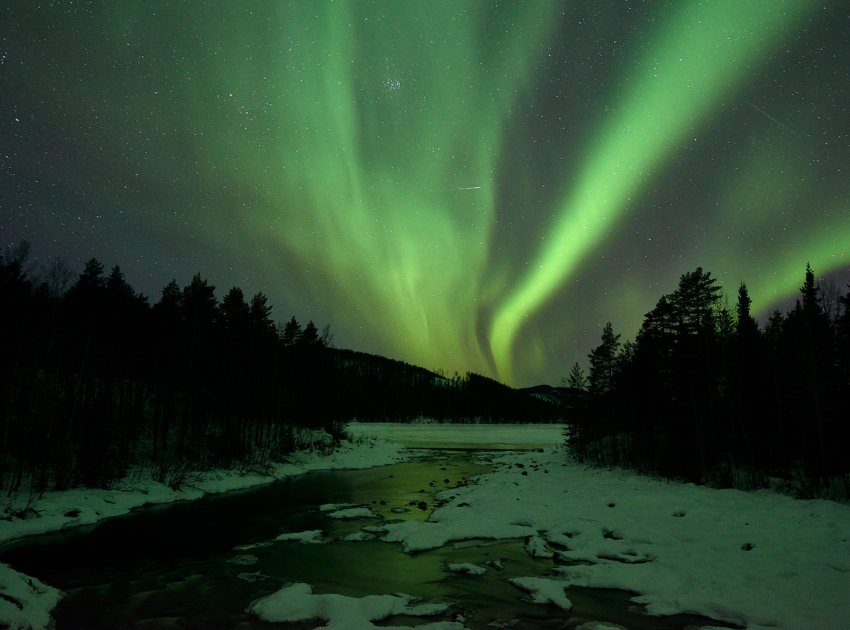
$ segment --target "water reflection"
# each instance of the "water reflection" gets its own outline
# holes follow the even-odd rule
[[[464,615],[468,629],[491,628],[492,622],[517,630],[536,628],[572,628],[587,620],[606,620],[634,629],[679,628],[709,621],[680,616],[659,621],[630,611],[629,593],[572,588],[567,592],[575,607],[569,614],[555,607],[524,602],[525,593],[507,582],[510,577],[545,574],[556,565],[553,560],[529,558],[521,540],[466,541],[427,552],[402,554],[400,545],[372,540],[348,543],[341,539],[371,522],[366,520],[335,520],[318,511],[323,503],[350,503],[367,506],[385,520],[425,519],[436,504],[435,493],[470,481],[492,467],[471,459],[468,453],[451,452],[442,454],[422,453],[420,461],[367,470],[316,472],[260,488],[215,496],[189,503],[153,507],[86,527],[13,542],[0,549],[1,560],[68,593],[54,612],[58,629],[251,628],[312,628],[318,624],[266,624],[243,612],[251,602],[295,581],[312,584],[316,593],[337,593],[350,596],[404,592],[430,599],[444,598],[455,603],[450,613]],[[330,542],[321,545],[283,542],[236,551],[234,547],[270,541],[281,533],[324,529]],[[445,572],[447,562],[488,566],[488,574],[478,577]],[[436,619],[394,617],[387,624],[416,626]],[[240,573],[259,573],[269,579],[251,582],[237,578]],[[257,562],[247,565],[231,562],[239,555],[254,555]],[[485,564],[500,559],[503,570]]]

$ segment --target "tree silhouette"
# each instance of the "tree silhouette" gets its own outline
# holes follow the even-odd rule
[[[614,388],[617,363],[617,355],[620,345],[619,341],[620,335],[614,335],[612,324],[608,322],[604,327],[601,339],[602,343],[588,355],[590,362],[589,389],[592,395],[600,395],[608,393]]]
[[[282,340],[284,346],[291,347],[300,341],[302,334],[301,327],[294,316],[287,323],[284,328]]]

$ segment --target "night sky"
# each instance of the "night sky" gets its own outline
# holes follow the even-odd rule
[[[7,0],[0,9],[0,242],[4,249],[29,239],[35,264],[62,256],[79,272],[93,255],[108,268],[119,263],[131,285],[156,300],[172,277],[185,286],[198,271],[224,295],[231,286],[268,295],[276,319],[330,323],[336,344],[433,368],[478,372],[518,386],[557,382],[598,343],[605,321],[629,339],[661,295],[674,291],[682,274],[701,266],[722,282],[733,308],[738,285],[746,281],[762,324],[769,309],[789,303],[803,283],[805,264],[843,287],[850,281],[850,8],[846,1],[763,0],[514,2],[271,2],[43,2]]]

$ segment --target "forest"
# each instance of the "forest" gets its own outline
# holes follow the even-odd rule
[[[750,313],[751,300],[745,283],[740,285],[733,310],[715,278],[700,268],[682,275],[677,290],[661,297],[644,319],[634,341],[622,341],[609,322],[604,328],[599,346],[591,350],[588,376],[577,363],[564,383],[569,394],[568,449],[580,461],[599,466],[620,466],[667,478],[737,488],[775,487],[799,496],[850,499],[850,293],[842,296],[836,285],[817,281],[809,265],[795,306],[786,315],[775,310],[761,329]]]
[[[0,340],[5,354],[0,366],[0,488],[10,494],[31,480],[34,491],[78,486],[107,487],[134,470],[176,487],[184,483],[191,471],[218,468],[264,469],[300,448],[335,448],[348,421],[410,421],[421,418],[458,422],[508,422],[558,421],[560,408],[477,374],[445,376],[395,360],[332,347],[329,325],[320,332],[312,321],[303,326],[294,318],[276,323],[266,296],[259,292],[248,299],[238,287],[231,288],[219,302],[214,287],[198,273],[183,288],[174,280],[165,285],[156,303],[133,290],[117,265],[107,272],[97,259],[90,259],[77,277],[60,259],[37,271],[28,261],[28,243],[0,255]],[[297,428],[325,429],[331,441],[318,444],[300,443]]]

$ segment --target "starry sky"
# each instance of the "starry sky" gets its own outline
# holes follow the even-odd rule
[[[607,320],[624,339],[634,337],[647,310],[677,287],[679,276],[701,265],[721,281],[733,307],[738,285],[745,280],[762,323],[771,309],[794,300],[809,261],[819,276],[844,286],[850,282],[850,10],[844,0],[546,1],[503,3],[461,0],[408,2],[242,0],[238,2],[38,2],[10,0],[0,10],[0,247],[30,240],[33,263],[64,257],[78,272],[93,255],[108,267],[119,263],[131,285],[156,300],[172,277],[185,286],[198,271],[224,294],[232,286],[268,295],[277,319],[330,323],[336,345],[397,358],[432,369],[485,374],[516,386],[555,384],[596,345]]]

